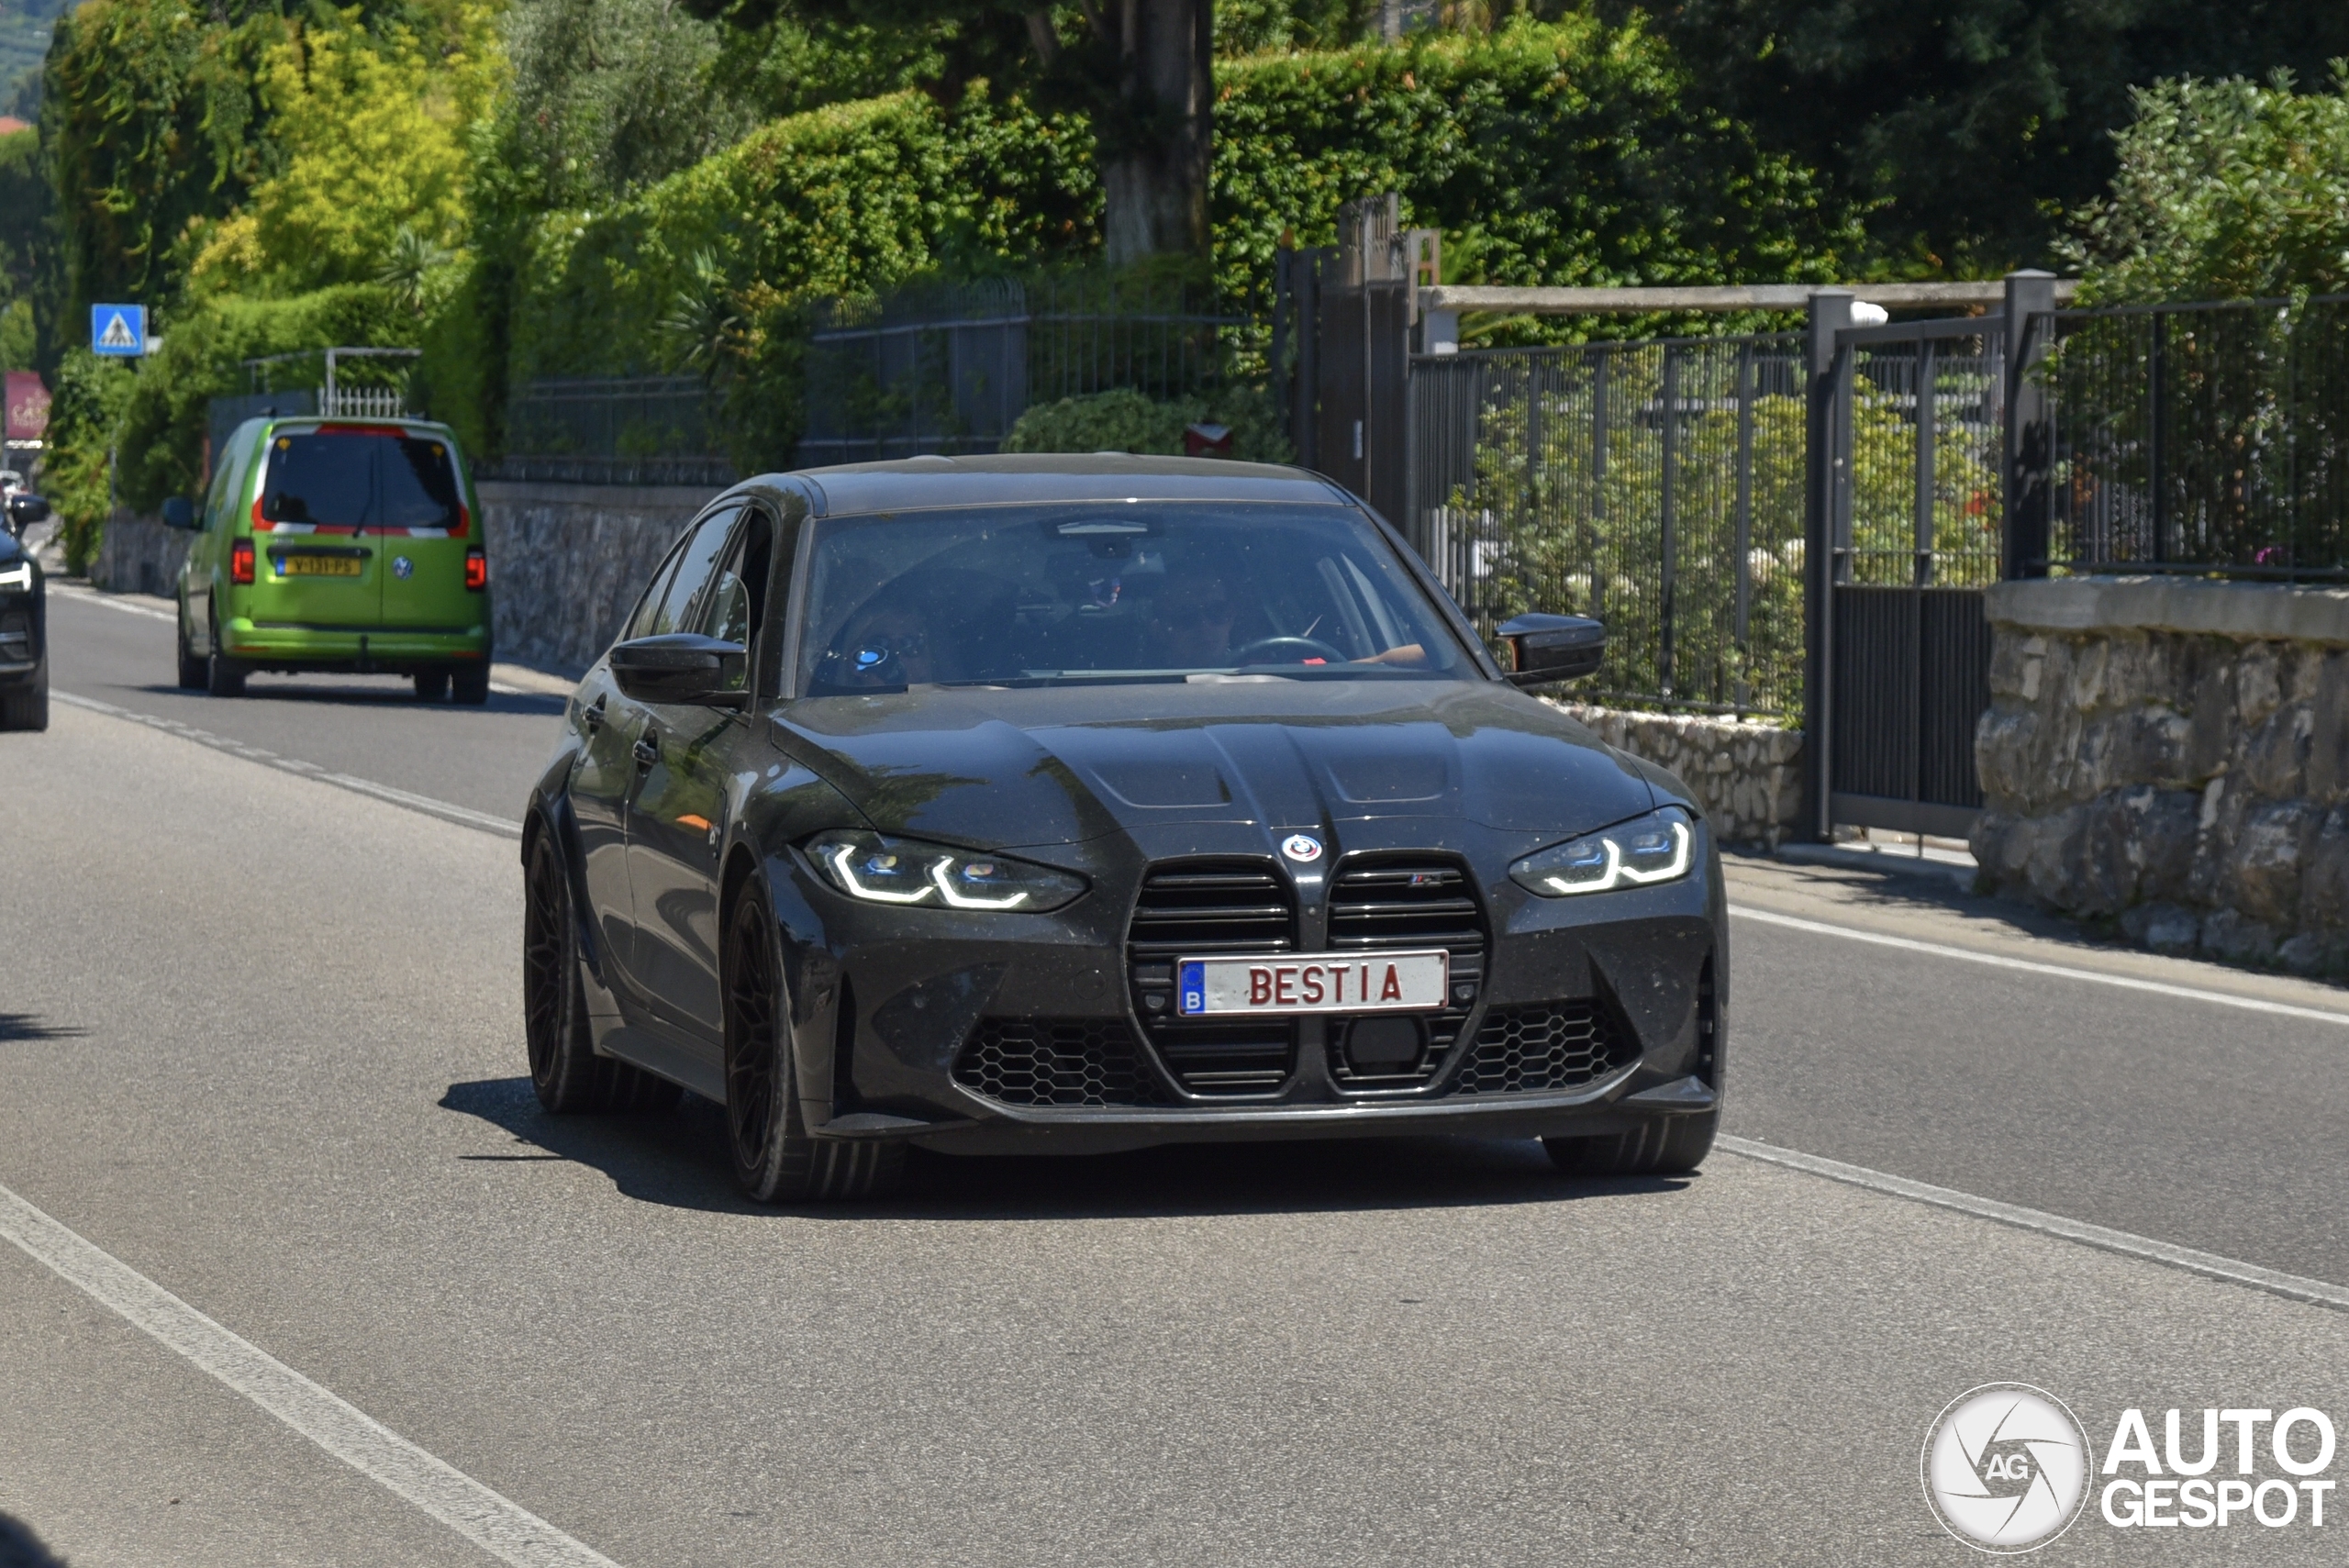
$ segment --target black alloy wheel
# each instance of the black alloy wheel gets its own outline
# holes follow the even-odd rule
[[[190,651],[185,617],[185,608],[183,604],[177,621],[177,685],[184,690],[202,690],[207,685],[207,662],[194,655]]]
[[[450,681],[449,673],[446,670],[417,671],[411,676],[416,697],[421,702],[440,702],[447,696]]]
[[[236,697],[244,695],[248,670],[243,662],[229,656],[224,651],[216,615],[210,624],[210,649],[206,662],[206,688],[210,695],[217,697]]]
[[[534,1089],[546,1110],[559,1114],[622,1111],[651,1112],[674,1108],[683,1095],[677,1086],[618,1060],[596,1054],[586,1007],[568,877],[551,832],[540,832],[533,839],[526,876],[524,967],[526,1045]]]
[[[724,988],[726,1108],[729,1160],[736,1180],[747,1195],[763,1203],[852,1200],[878,1195],[895,1185],[902,1175],[906,1146],[896,1140],[819,1139],[808,1136],[799,1108],[785,1018],[776,934],[761,888],[754,884],[739,895],[728,923]]]
[[[490,675],[487,665],[460,667],[450,674],[451,694],[454,702],[461,705],[478,706],[485,704],[489,695]]]
[[[1546,1138],[1542,1140],[1554,1165],[1569,1174],[1598,1177],[1684,1174],[1696,1172],[1709,1152],[1719,1129],[1719,1109],[1699,1114],[1655,1118],[1632,1129],[1617,1134],[1582,1138]]]
[[[50,691],[45,660],[32,681],[20,685],[0,689],[0,731],[45,731],[49,726],[50,709]]]

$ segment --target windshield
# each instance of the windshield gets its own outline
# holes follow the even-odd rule
[[[1467,656],[1381,536],[1350,507],[1132,503],[985,509],[824,520],[816,525],[801,662],[807,695],[831,695],[929,684],[1034,684],[1179,679],[1255,673],[1300,678],[1420,678],[1461,673]]]
[[[455,528],[462,520],[457,479],[446,442],[388,429],[325,427],[308,433],[281,432],[272,439],[261,515],[273,523],[338,528]]]

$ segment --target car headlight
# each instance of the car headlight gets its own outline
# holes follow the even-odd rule
[[[1510,875],[1520,885],[1543,897],[1559,897],[1666,882],[1687,875],[1692,864],[1693,830],[1688,814],[1677,806],[1667,806],[1629,822],[1536,852],[1511,864]]]
[[[885,905],[932,906],[965,910],[1045,912],[1069,903],[1085,890],[1085,881],[1072,874],[997,855],[961,850],[864,831],[834,831],[819,835],[806,845],[807,853],[836,888],[860,901]]]
[[[30,561],[20,560],[6,566],[0,566],[0,592],[28,592],[32,588],[34,569]]]

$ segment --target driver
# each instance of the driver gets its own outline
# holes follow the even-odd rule
[[[837,645],[837,678],[841,684],[877,687],[924,684],[935,678],[931,639],[924,615],[903,601],[881,599],[868,605],[852,617]]]
[[[1144,622],[1156,664],[1170,669],[1215,669],[1230,664],[1230,637],[1236,612],[1227,582],[1219,576],[1202,574],[1171,578],[1156,595]]]

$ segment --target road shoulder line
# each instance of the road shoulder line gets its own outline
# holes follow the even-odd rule
[[[285,1365],[5,1187],[0,1185],[0,1236],[97,1302],[315,1444],[513,1568],[619,1568],[612,1560],[396,1434],[335,1394]]]
[[[522,835],[522,823],[344,773],[331,773],[315,763],[289,758],[172,719],[146,714],[59,689],[51,689],[53,700],[91,712],[132,722],[250,761],[472,828],[518,840]]]
[[[1876,932],[1768,911],[1743,905],[1731,905],[1731,916],[1769,925],[2006,969],[2076,980],[2272,1015],[2324,1022],[2349,1027],[2349,1012],[2309,1007],[2099,971],[1985,952],[1957,946]]]
[[[1715,1146],[1727,1152],[1878,1193],[1935,1207],[2262,1291],[2297,1301],[2349,1312],[2349,1287],[2272,1270],[2254,1264],[2126,1232],[1742,1138],[1721,1136]]]

